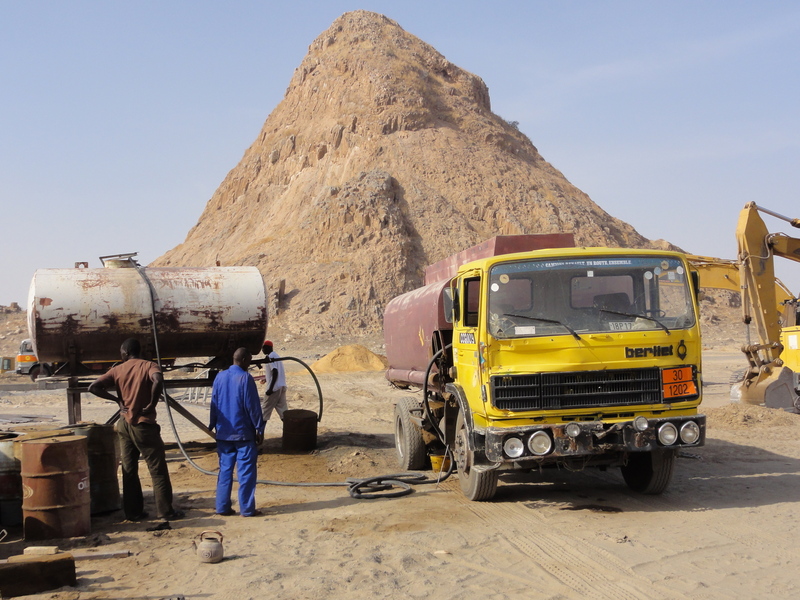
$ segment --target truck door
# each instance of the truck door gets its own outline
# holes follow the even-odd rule
[[[459,309],[453,338],[454,358],[454,364],[456,368],[456,380],[463,390],[473,412],[483,413],[481,366],[483,362],[482,349],[479,325],[481,321],[481,278],[478,273],[469,273],[458,280],[458,295]]]

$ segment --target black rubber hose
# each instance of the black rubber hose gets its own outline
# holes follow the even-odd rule
[[[283,482],[267,480],[257,480],[256,484],[296,487],[347,487],[351,496],[357,499],[388,498],[403,496],[414,492],[410,484],[437,483],[444,480],[428,479],[423,475],[418,473],[399,474],[361,479],[349,479],[344,482],[331,482],[301,483]],[[143,268],[136,266],[137,270],[148,286],[150,291],[152,326],[158,368],[162,369],[156,322],[155,295],[152,285]],[[207,475],[214,476],[218,475],[218,471],[210,471],[201,467],[194,462],[186,451],[179,437],[169,403],[165,401],[168,416],[178,447],[189,464],[198,471]],[[316,385],[320,402],[320,412],[317,421],[321,420],[323,403],[320,385],[313,371],[302,360],[292,357],[283,357],[279,360],[293,360],[303,365],[311,374]],[[384,494],[377,494],[395,486],[401,487],[400,491]],[[452,472],[453,459],[451,458],[447,476]],[[163,395],[167,398],[166,390],[162,390]]]
[[[392,498],[407,495],[413,492],[411,485],[414,484],[427,483],[426,476],[415,473],[403,473],[401,474],[386,475],[362,479],[348,479],[349,493],[353,498],[360,499]],[[400,487],[398,491],[386,493],[378,493],[395,487]]]
[[[203,468],[193,461],[186,451],[178,433],[169,403],[165,401],[168,416],[173,434],[179,449],[184,457],[191,466],[200,472],[210,476],[214,476],[218,475],[218,471],[210,471]],[[160,369],[162,368],[156,323],[155,296],[154,290],[150,281],[144,272],[144,268],[136,267],[139,273],[147,284],[150,291],[152,327],[157,363]],[[290,483],[262,480],[257,480],[257,483],[273,485],[296,486],[345,486],[350,484],[344,482],[312,484],[304,483]],[[320,419],[322,408],[322,393],[317,379],[312,370],[301,360],[290,357],[285,358],[295,360],[307,368],[312,375],[316,384],[320,401]],[[167,393],[165,389],[162,392],[165,398],[169,398],[174,401]],[[238,482],[238,478],[234,479]]]
[[[432,368],[438,357],[444,353],[444,351],[452,347],[452,343],[451,345],[446,346],[435,353],[429,362],[426,369],[424,378],[422,391],[423,395],[423,408],[425,415],[428,419],[437,436],[443,444],[446,444],[445,437],[436,423],[431,411],[428,399],[428,382]]]
[[[136,266],[137,271],[145,282],[148,287],[150,295],[151,315],[151,319],[154,347],[156,355],[156,361],[160,371],[162,370],[162,366],[156,321],[155,296],[155,292],[151,282],[145,273],[143,267]],[[218,471],[210,471],[201,467],[193,461],[186,451],[180,439],[171,409],[167,400],[168,396],[165,387],[161,389],[165,400],[164,403],[167,409],[167,414],[177,445],[184,457],[191,466],[200,472],[209,475],[217,475]]]
[[[315,384],[317,391],[319,402],[319,410],[317,422],[321,422],[323,411],[323,397],[320,385],[316,376],[312,369],[303,361],[294,357],[286,356],[288,357],[280,357],[276,359],[271,359],[271,362],[276,362],[288,360],[294,361],[302,365],[310,374]],[[270,364],[264,359],[258,359],[252,363],[260,366],[264,364]]]
[[[428,420],[437,436],[445,447],[446,456],[448,459],[448,468],[443,477],[434,481],[438,482],[446,480],[453,473],[455,466],[455,461],[449,446],[446,441],[446,438],[433,417],[429,402],[428,393],[428,382],[432,368],[438,358],[447,350],[453,347],[451,343],[434,353],[427,366],[423,383],[423,409]]]

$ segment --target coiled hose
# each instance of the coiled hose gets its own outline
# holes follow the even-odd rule
[[[434,431],[441,442],[445,447],[445,454],[448,459],[448,467],[444,474],[438,481],[444,481],[452,474],[455,467],[455,461],[452,452],[444,434],[438,426],[433,416],[430,406],[428,394],[428,383],[430,374],[433,366],[438,358],[447,350],[452,348],[452,344],[448,344],[435,353],[429,362],[426,370],[423,385],[423,400],[422,402],[425,415]]]

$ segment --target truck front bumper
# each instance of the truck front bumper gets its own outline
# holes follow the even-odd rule
[[[632,452],[640,452],[702,446],[705,440],[706,428],[706,415],[661,418],[649,418],[639,417],[635,420],[613,423],[594,421],[588,422],[574,421],[557,424],[504,428],[490,427],[483,429],[486,459],[494,463],[527,462],[549,463],[573,457],[594,457]]]

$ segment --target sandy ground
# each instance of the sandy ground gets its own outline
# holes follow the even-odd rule
[[[48,542],[65,549],[130,550],[129,558],[77,561],[78,585],[30,597],[64,600],[112,599],[211,598],[240,600],[246,598],[537,598],[788,598],[800,595],[794,560],[800,545],[800,417],[779,411],[729,404],[729,375],[743,365],[740,353],[709,350],[704,357],[704,411],[709,417],[707,446],[680,455],[671,487],[663,496],[641,496],[626,489],[618,470],[504,476],[494,502],[476,503],[463,499],[455,476],[439,485],[419,485],[412,494],[400,498],[364,500],[351,499],[345,486],[319,487],[258,486],[257,499],[263,518],[219,517],[213,512],[214,478],[195,471],[174,448],[169,455],[177,505],[187,511],[187,518],[171,523],[170,530],[147,532],[157,522],[125,523],[120,512],[93,518],[91,536]],[[393,443],[393,405],[405,392],[390,388],[380,372],[319,374],[325,404],[315,452],[283,453],[280,421],[270,421],[258,471],[261,480],[344,483],[347,478],[396,473]],[[64,390],[42,392],[0,392],[0,417],[35,414],[43,427],[67,422]],[[190,455],[200,466],[215,469],[216,455],[204,435],[178,416],[178,436],[193,443]],[[225,559],[217,564],[200,563],[191,543],[206,529],[223,533]],[[311,378],[297,371],[288,373],[290,407],[318,410]],[[103,422],[111,415],[111,404],[84,396],[83,420]],[[0,558],[23,551],[22,531],[12,529],[0,546]],[[204,422],[209,408],[201,401],[185,405]],[[175,442],[163,409],[159,416],[167,443]],[[284,354],[291,354],[291,342],[282,344]]]

